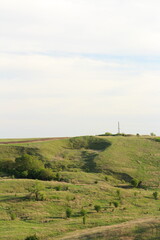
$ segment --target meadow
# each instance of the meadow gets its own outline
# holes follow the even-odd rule
[[[63,139],[49,139],[45,141],[18,143],[13,140],[13,143],[5,144],[0,144],[0,165],[1,169],[0,188],[0,239],[24,240],[28,236],[33,236],[35,233],[40,240],[63,239],[99,239],[103,239],[103,235],[96,234],[103,231],[106,239],[114,239],[114,227],[119,226],[119,234],[135,239],[145,239],[150,235],[150,239],[156,239],[160,236],[158,231],[155,233],[153,229],[158,229],[160,222],[160,196],[159,183],[160,178],[159,174],[160,168],[160,145],[159,138],[155,137],[137,136],[125,136],[88,137],[69,138]],[[4,163],[13,162],[25,154],[33,156],[43,162],[46,169],[50,168],[53,174],[53,179],[49,181],[43,181],[38,179],[22,178],[16,178],[14,174],[15,169],[12,169],[12,175],[4,167]],[[135,231],[141,233],[141,237],[135,234]],[[92,234],[92,238],[88,238],[88,234]],[[71,212],[67,216],[67,210]],[[137,185],[133,184],[137,181]]]

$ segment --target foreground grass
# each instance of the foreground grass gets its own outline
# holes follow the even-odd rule
[[[26,189],[35,183],[35,180],[13,179],[1,179],[0,184],[0,239],[22,240],[27,236],[36,233],[42,240],[61,238],[68,232],[74,231],[78,229],[93,228],[99,226],[103,226],[115,224],[139,218],[147,218],[160,217],[160,200],[153,199],[153,190],[133,189],[124,189],[115,187],[102,180],[95,184],[94,182],[87,184],[75,184],[59,182],[46,182],[38,181],[42,186],[43,185],[46,196],[46,201],[36,201],[33,199],[27,199],[28,192]],[[82,222],[82,217],[80,216],[80,212],[83,207],[87,211],[86,224],[85,226]],[[65,212],[67,207],[69,207],[73,210],[71,219],[66,219]],[[101,211],[97,213],[94,209],[95,204],[101,205]],[[118,208],[116,208],[110,203],[116,200],[119,204]],[[15,214],[15,219],[11,221],[11,213]],[[54,187],[61,186],[62,190],[58,191]],[[116,193],[120,189],[120,196]],[[88,178],[90,178],[90,174],[88,174]],[[93,175],[91,175],[92,180]]]

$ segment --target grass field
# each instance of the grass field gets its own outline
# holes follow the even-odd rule
[[[147,220],[150,225],[159,225],[160,213],[160,199],[159,182],[160,178],[159,174],[160,168],[160,144],[157,139],[142,137],[97,137],[103,140],[103,149],[98,149],[95,145],[88,147],[85,146],[75,147],[70,143],[70,139],[64,139],[22,143],[16,143],[0,145],[0,161],[10,160],[14,161],[16,157],[18,157],[25,153],[37,155],[45,162],[50,162],[56,175],[58,170],[62,180],[60,181],[44,181],[28,179],[17,179],[2,175],[0,182],[0,239],[23,240],[27,236],[37,234],[41,240],[62,239],[69,233],[71,235],[70,239],[89,239],[91,238],[76,238],[75,231],[83,231],[92,232],[88,229],[104,226],[108,226],[128,222],[128,228],[132,232],[133,220],[143,219],[141,229]],[[45,196],[43,201],[36,201],[34,197],[28,198],[30,188],[35,185],[39,185],[41,193]],[[134,178],[142,181],[142,188],[133,188],[130,182]],[[86,224],[83,224],[83,218],[80,213],[83,208],[86,212]],[[66,209],[71,208],[72,213],[70,218],[66,219]],[[94,205],[99,205],[101,208],[99,212],[96,212]],[[158,192],[157,200],[154,199],[153,192]],[[117,202],[118,206],[116,208],[113,202]],[[93,235],[92,239],[96,239]]]

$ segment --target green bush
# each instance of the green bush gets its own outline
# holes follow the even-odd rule
[[[116,202],[113,202],[114,207],[117,208],[119,205],[119,203],[115,201]]]
[[[131,181],[131,185],[136,188],[139,187],[140,187],[140,186],[142,182],[136,179],[132,179]]]
[[[100,212],[101,208],[101,206],[99,205],[95,205],[94,208],[97,212]]]
[[[66,218],[70,218],[72,214],[72,209],[71,208],[67,208],[66,211]]]
[[[38,179],[42,180],[46,180],[50,181],[50,180],[54,179],[54,175],[51,169],[47,168],[46,168],[39,170],[38,174],[36,175],[38,175]]]
[[[17,217],[15,212],[11,212],[9,213],[10,215],[11,220],[15,220]]]
[[[0,164],[0,171],[8,174],[13,175],[14,172],[13,172],[15,165],[15,163],[13,161],[9,160],[4,160],[6,161],[1,161]]]
[[[109,180],[107,176],[105,176],[105,181],[108,181]]]
[[[108,146],[110,146],[110,142],[100,138],[92,136],[85,136],[83,137],[75,137],[70,139],[70,145],[72,148],[79,149],[83,148],[88,149],[99,150],[103,150]]]
[[[119,189],[116,191],[118,199],[121,200],[122,195],[121,197],[121,191]]]
[[[109,132],[105,132],[105,134],[103,135],[108,136],[113,136],[113,134]]]
[[[33,236],[29,236],[24,239],[26,240],[40,240],[38,239],[40,238],[35,235],[31,235]]]
[[[25,189],[28,190],[29,194],[29,198],[32,198],[36,200],[37,201],[42,201],[46,199],[46,197],[43,191],[44,189],[43,184],[42,186],[41,184],[37,182],[29,188]]]
[[[80,212],[81,216],[85,216],[87,213],[87,211],[86,210],[82,208]]]
[[[158,198],[158,192],[153,192],[153,196],[156,201]]]
[[[86,215],[84,215],[83,218],[83,223],[85,226],[86,222]]]

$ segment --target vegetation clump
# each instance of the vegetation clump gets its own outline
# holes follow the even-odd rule
[[[72,209],[71,208],[67,208],[66,211],[66,218],[70,218],[72,214]]]
[[[101,208],[101,206],[99,205],[95,205],[94,208],[96,211],[96,212],[100,212]]]
[[[155,200],[158,200],[158,192],[156,191],[157,192],[153,192],[153,196]]]
[[[42,191],[44,190],[43,184],[42,186],[41,184],[36,182],[36,183],[29,188],[27,188],[28,192],[29,192],[29,196],[26,196],[30,199],[33,198],[37,201],[42,201],[46,199],[45,195]]]
[[[79,149],[83,148],[88,149],[99,150],[103,150],[108,146],[110,145],[110,142],[100,138],[98,138],[91,136],[86,136],[82,137],[75,137],[70,139],[70,145],[72,148]]]
[[[141,187],[142,183],[142,181],[140,181],[137,179],[132,179],[131,181],[131,185],[136,188]]]
[[[26,240],[40,240],[39,237],[35,236],[37,235],[31,235],[33,236],[29,236],[24,239]]]
[[[10,161],[2,162],[0,168],[1,166],[2,171],[4,171],[11,175],[13,175],[17,178],[28,178],[33,179],[48,180],[52,180],[54,177],[54,175],[51,169],[47,168],[45,168],[44,163],[36,156],[31,155],[27,154],[23,154],[22,156],[16,158],[15,161],[16,162]]]

